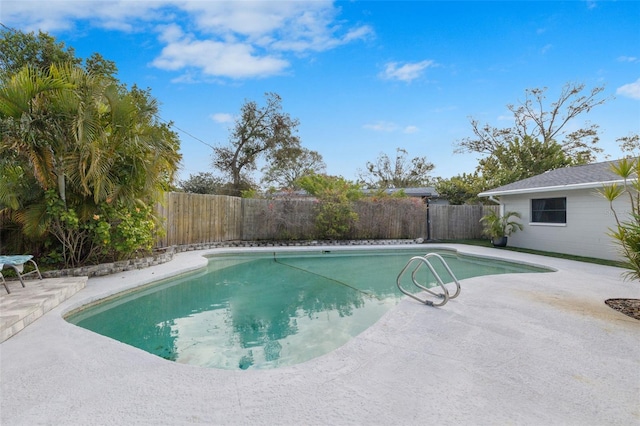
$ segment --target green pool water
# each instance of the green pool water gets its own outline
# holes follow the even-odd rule
[[[269,368],[296,364],[333,351],[372,325],[404,296],[397,290],[396,277],[411,257],[425,254],[424,250],[377,250],[373,251],[330,251],[218,255],[210,258],[207,269],[160,282],[142,290],[126,294],[82,310],[68,317],[69,322],[173,361],[207,367],[228,369]],[[547,272],[542,269],[524,265],[457,255],[440,251],[459,280],[476,276],[511,273]],[[420,283],[435,283],[427,268],[421,268],[418,277]],[[445,282],[450,277],[434,262],[437,272]],[[460,298],[464,297],[464,284]]]

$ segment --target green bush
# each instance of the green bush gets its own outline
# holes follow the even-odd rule
[[[640,280],[640,164],[640,159],[624,159],[612,164],[612,171],[623,179],[623,185],[613,184],[602,189],[601,194],[608,200],[616,222],[616,227],[610,230],[610,235],[617,244],[624,259],[623,266],[629,270],[625,275],[630,279]],[[613,202],[621,197],[629,197],[630,211],[626,215],[615,210]]]
[[[318,234],[318,238],[331,239],[343,239],[347,238],[352,227],[358,219],[358,214],[354,211],[352,202],[362,197],[362,192],[359,186],[340,177],[316,174],[303,176],[299,181],[300,187],[318,199],[317,214],[315,220],[315,224]]]
[[[494,211],[490,211],[487,215],[483,216],[480,220],[483,224],[484,229],[483,230],[485,235],[491,239],[498,239],[507,236],[507,237],[516,232],[523,229],[523,225],[511,219],[512,217],[521,218],[520,212],[505,212],[501,217]]]
[[[321,201],[319,204],[315,221],[316,229],[320,238],[329,239],[343,239],[347,237],[352,227],[358,219],[358,215],[353,209],[351,202]]]
[[[152,210],[149,206],[137,207],[132,209],[120,205],[115,207],[109,206],[103,207],[104,216],[94,215],[94,219],[98,224],[94,229],[94,237],[96,241],[102,244],[103,253],[114,260],[126,259],[150,252],[153,246],[155,225],[152,215]]]
[[[154,241],[154,233],[156,228],[150,205],[132,208],[119,203],[115,205],[108,203],[102,203],[90,212],[85,210],[79,213],[79,209],[67,206],[60,198],[55,191],[47,191],[47,213],[50,223],[49,228],[60,246],[51,245],[49,249],[48,263],[59,261],[67,267],[74,267],[85,264],[126,259],[141,254],[145,254],[151,251]]]

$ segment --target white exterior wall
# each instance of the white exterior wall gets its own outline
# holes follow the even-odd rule
[[[613,239],[608,235],[609,229],[614,228],[616,224],[608,202],[593,189],[581,189],[568,191],[559,191],[501,196],[500,200],[504,207],[504,211],[518,211],[522,216],[520,221],[524,227],[523,231],[518,231],[510,236],[507,242],[509,246],[612,260],[621,259]],[[567,224],[543,224],[530,222],[531,212],[531,199],[567,197]],[[618,199],[614,205],[621,218],[630,211],[628,199]]]

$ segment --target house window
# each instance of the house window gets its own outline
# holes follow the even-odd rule
[[[566,197],[556,198],[532,199],[531,202],[531,222],[536,223],[549,223],[566,224]]]

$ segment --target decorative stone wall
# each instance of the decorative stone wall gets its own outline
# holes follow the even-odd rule
[[[329,245],[336,246],[388,245],[419,244],[423,242],[421,238],[415,239],[366,240],[323,240],[301,241],[232,241],[175,246],[162,249],[152,256],[115,262],[61,270],[54,270],[42,272],[43,278],[56,278],[68,276],[86,276],[91,277],[108,275],[130,270],[141,269],[167,262],[173,259],[175,253],[190,251],[205,250],[220,248],[280,247],[325,246]]]
[[[195,244],[176,246],[171,248],[176,252],[180,252],[221,248],[241,248],[264,247],[298,247],[321,246],[351,246],[374,245],[392,245],[419,244],[423,242],[422,238],[416,239],[400,239],[378,240],[373,239],[369,240],[321,240],[299,241],[292,240],[282,241],[231,241]]]
[[[59,270],[53,270],[42,272],[43,278],[56,278],[68,276],[86,276],[91,277],[108,275],[130,270],[141,269],[167,262],[172,260],[175,252],[172,248],[168,248],[152,255],[146,257],[127,260],[115,262],[96,265],[91,265],[75,268]]]

